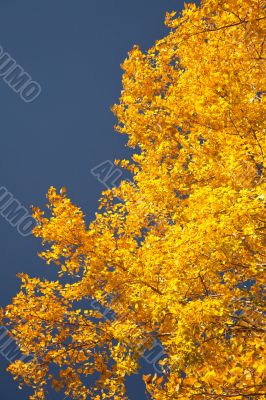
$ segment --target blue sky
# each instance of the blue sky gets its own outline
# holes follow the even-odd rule
[[[21,204],[28,208],[31,204],[44,206],[46,192],[49,186],[66,186],[70,196],[86,213],[88,220],[92,219],[97,208],[97,202],[101,192],[104,188],[90,172],[91,168],[105,160],[127,157],[129,150],[125,147],[126,139],[115,133],[113,127],[115,120],[109,108],[118,100],[121,89],[121,63],[134,44],[138,44],[145,50],[168,31],[163,23],[166,11],[179,10],[184,6],[181,0],[137,0],[133,1],[51,0],[0,0],[0,46],[43,88],[40,95],[33,103],[26,103],[0,78],[1,127],[0,186],[5,186]],[[19,288],[19,281],[15,274],[23,271],[32,275],[53,276],[52,267],[48,267],[36,256],[41,244],[32,237],[22,237],[5,219],[0,217],[1,253],[0,305],[8,304]],[[7,363],[0,357],[1,378],[0,383],[0,398],[6,400],[27,400],[28,390],[19,390],[5,370]],[[129,385],[128,394],[129,399],[145,399],[140,379],[136,376]],[[52,394],[53,400],[64,397]]]

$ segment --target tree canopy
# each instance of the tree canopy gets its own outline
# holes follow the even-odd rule
[[[3,312],[3,321],[9,325],[23,353],[33,355],[28,361],[16,361],[8,368],[19,382],[33,387],[32,400],[44,400],[49,385],[76,400],[126,399],[125,377],[139,372],[140,360],[144,351],[159,342],[165,353],[157,364],[153,374],[144,376],[148,398],[155,400],[184,399],[263,399],[265,395],[263,350],[265,338],[263,292],[266,235],[265,204],[266,189],[264,156],[266,149],[266,5],[264,0],[203,0],[200,6],[188,3],[180,15],[169,13],[165,19],[170,32],[145,53],[135,46],[123,64],[123,88],[119,103],[112,108],[118,120],[117,132],[128,136],[128,144],[134,149],[132,158],[116,162],[131,173],[131,179],[121,181],[118,187],[104,192],[94,221],[86,226],[83,212],[69,200],[64,190],[49,189],[47,210],[33,209],[38,224],[33,233],[43,241],[44,251],[39,255],[58,269],[58,280],[52,281],[21,275],[21,290]],[[106,308],[112,313],[106,317]]]

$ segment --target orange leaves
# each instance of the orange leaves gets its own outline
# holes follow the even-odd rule
[[[151,385],[152,383],[152,378],[150,374],[146,375],[143,375],[142,377],[146,385]]]
[[[86,228],[83,213],[67,198],[65,187],[58,193],[52,186],[48,193],[48,214],[37,208],[32,209],[38,224],[34,231],[46,247],[40,255],[49,263],[60,266],[58,282],[51,282],[21,274],[22,288],[4,314],[22,346],[30,350],[42,366],[18,363],[11,366],[12,373],[26,383],[43,385],[52,380],[54,388],[77,400],[125,399],[125,376],[136,373],[145,349],[150,355],[143,358],[160,374],[143,375],[146,387],[154,400],[238,397],[255,397],[255,390],[263,385],[263,348],[264,320],[262,296],[265,260],[265,173],[266,131],[265,112],[266,64],[264,55],[266,28],[265,11],[261,2],[246,0],[205,0],[199,8],[192,4],[186,6],[182,15],[176,19],[175,13],[168,14],[166,20],[172,31],[145,54],[135,46],[124,63],[123,89],[119,103],[113,109],[118,119],[118,132],[128,135],[129,145],[139,147],[131,159],[115,162],[132,173],[132,181],[122,181],[119,187],[104,193],[94,221]],[[82,378],[89,375],[100,377],[85,388]],[[61,370],[59,379],[50,368],[53,363]],[[156,358],[153,346],[155,337],[161,354]],[[37,390],[34,400],[40,397]]]

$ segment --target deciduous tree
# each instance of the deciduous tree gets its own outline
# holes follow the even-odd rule
[[[128,143],[135,151],[131,159],[118,162],[132,174],[132,181],[122,181],[118,188],[105,191],[95,220],[86,228],[82,211],[70,202],[64,190],[58,194],[53,187],[48,191],[48,213],[35,208],[34,215],[38,222],[34,234],[42,239],[45,247],[41,257],[58,268],[58,281],[51,281],[21,275],[22,285],[21,290],[6,309],[4,320],[8,321],[22,350],[35,356],[28,362],[17,361],[8,368],[20,382],[32,386],[36,392],[30,399],[44,399],[47,384],[75,399],[126,399],[125,376],[137,373],[143,348],[149,348],[154,337],[161,342],[167,355],[161,362],[161,374],[144,377],[148,395],[153,400],[185,399],[263,399],[265,394],[264,374],[263,271],[266,264],[265,249],[265,202],[266,190],[264,157],[266,150],[266,5],[264,0],[204,0],[199,8],[195,4],[186,5],[181,15],[167,14],[166,23],[170,29],[169,35],[160,40],[145,54],[135,46],[123,64],[123,91],[114,111],[118,119],[117,131],[128,136]],[[91,305],[92,299],[102,305],[96,310]],[[110,319],[104,316],[107,306],[112,312]]]

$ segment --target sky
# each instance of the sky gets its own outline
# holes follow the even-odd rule
[[[122,72],[119,66],[135,43],[145,50],[168,32],[163,22],[166,11],[179,10],[183,7],[183,1],[177,0],[101,0],[97,1],[89,0],[45,0],[0,0],[0,58],[4,56],[13,67],[23,69],[28,75],[25,91],[6,79],[0,65],[1,142],[0,147],[0,186],[10,193],[15,200],[29,210],[30,205],[44,206],[47,189],[51,186],[60,187],[65,186],[72,201],[80,206],[85,213],[88,221],[93,219],[103,185],[90,172],[92,168],[106,160],[125,158],[131,153],[126,146],[126,138],[114,132],[115,119],[109,108],[119,100]],[[30,235],[23,236],[20,229],[11,225],[7,219],[0,215],[0,246],[1,262],[0,291],[0,307],[8,304],[19,289],[19,280],[15,275],[21,271],[31,275],[49,277],[53,276],[52,266],[47,266],[36,256],[41,247],[39,241]],[[30,390],[20,390],[10,375],[5,372],[8,363],[0,354],[0,398],[4,400],[27,400]],[[128,384],[128,399],[145,400],[140,376],[131,378]],[[50,394],[53,400],[63,399],[63,395]]]

